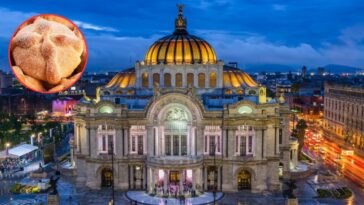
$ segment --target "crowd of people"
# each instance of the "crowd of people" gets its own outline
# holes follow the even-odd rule
[[[13,158],[7,158],[1,161],[0,162],[0,173],[3,174],[8,173],[12,173],[17,171],[21,171],[23,168],[25,166],[31,161],[27,159]]]

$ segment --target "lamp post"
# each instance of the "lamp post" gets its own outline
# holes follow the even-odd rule
[[[34,142],[35,134],[32,134],[30,137],[30,141],[32,146],[34,146]]]
[[[109,205],[114,205],[115,200],[115,196],[114,181],[114,147],[113,142],[111,139],[109,142],[109,154],[111,154],[111,158],[112,172],[112,198],[109,202]]]
[[[216,176],[217,178],[216,174],[217,176],[216,160],[216,148],[217,146],[215,142],[214,147],[214,151],[213,155],[214,153],[213,157],[214,156],[213,160],[214,166],[214,184],[213,193],[214,201],[214,205],[216,204]]]
[[[6,143],[5,145],[6,149],[6,156],[9,156],[9,151],[10,143]]]

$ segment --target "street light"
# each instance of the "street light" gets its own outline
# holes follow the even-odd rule
[[[6,149],[6,156],[10,155],[9,154],[9,151],[10,143],[6,143],[5,145]]]
[[[30,137],[30,141],[32,146],[34,146],[34,142],[35,134],[32,134]]]
[[[111,154],[111,158],[112,170],[112,198],[109,202],[109,205],[114,205],[115,197],[114,180],[114,147],[113,142],[114,141],[110,140],[109,145],[109,154]]]
[[[215,175],[217,175],[216,160],[216,149],[217,145],[215,142],[214,147],[214,151],[213,155],[214,157],[213,161],[214,165],[214,184],[213,193],[214,201],[214,205],[216,204],[216,180],[217,176]]]

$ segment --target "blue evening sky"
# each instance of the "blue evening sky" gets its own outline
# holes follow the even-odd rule
[[[222,59],[226,62],[235,61],[243,68],[248,65],[263,64],[279,64],[293,66],[299,66],[306,65],[310,67],[323,66],[329,64],[338,64],[359,67],[364,67],[364,2],[360,0],[293,0],[289,1],[237,0],[132,0],[78,0],[1,0],[0,5],[0,69],[9,70],[7,55],[7,49],[10,37],[20,23],[33,15],[43,13],[52,13],[62,15],[72,20],[80,27],[86,38],[89,49],[89,59],[87,67],[88,72],[115,71],[132,66],[136,60],[142,60],[148,48],[154,41],[163,36],[171,33],[174,29],[174,20],[177,14],[176,3],[185,3],[185,16],[188,20],[188,31],[207,40],[215,49],[218,59]]]

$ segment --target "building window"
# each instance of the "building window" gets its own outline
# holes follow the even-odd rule
[[[217,83],[215,82],[217,81],[216,77],[216,73],[215,72],[211,72],[213,73],[210,73],[209,86],[211,88],[215,88]]]
[[[114,154],[115,152],[115,146],[113,142],[114,142],[115,130],[113,126],[109,125],[99,125],[97,131],[97,144],[98,154],[107,154],[111,149],[112,148],[114,149]],[[111,147],[112,145],[113,147]]]
[[[254,154],[255,136],[255,131],[252,126],[248,126],[244,125],[243,126],[239,126],[237,131],[236,134],[236,143],[235,141],[236,147],[235,146],[236,155],[239,156],[243,156],[252,155]]]
[[[209,145],[210,145],[209,149],[209,153],[212,157],[216,152],[216,149],[215,136],[209,136]]]
[[[187,156],[187,136],[185,135],[181,135],[181,155],[185,156],[186,154]]]
[[[253,136],[249,136],[248,143],[248,152],[251,153],[253,152]]]
[[[120,98],[115,98],[115,104],[120,104]]]
[[[177,135],[173,135],[173,155],[178,156],[179,154],[179,136]]]
[[[160,74],[158,73],[154,73],[153,76],[153,84],[154,86],[159,85],[160,85]]]
[[[107,144],[106,140],[106,136],[104,135],[102,135],[102,151],[107,151],[106,146],[106,142]]]
[[[134,152],[136,151],[136,136],[132,136],[131,149],[132,147],[131,151]]]
[[[142,75],[142,87],[147,88],[148,86],[148,73],[144,72]]]
[[[176,87],[182,87],[182,80],[183,82],[182,78],[182,74],[181,73],[177,73],[175,77],[176,79],[175,78],[176,82]]]
[[[279,144],[282,144],[283,142],[283,137],[282,130],[280,127],[279,132]]]
[[[187,76],[187,86],[192,86],[193,88],[194,84],[194,74],[192,73],[188,73]]]
[[[169,156],[171,155],[171,145],[170,147],[171,143],[171,136],[169,135],[165,135],[165,143],[166,155]]]
[[[246,136],[241,136],[240,139],[240,156],[245,156],[246,154]]]
[[[143,155],[143,136],[142,135],[138,135],[138,153],[139,155]]]
[[[198,76],[198,86],[201,88],[205,88],[205,74],[203,73],[199,73]]]
[[[204,131],[205,139],[205,154],[212,155],[217,154],[221,154],[221,130],[219,126],[206,126]]]
[[[165,73],[164,76],[164,87],[171,87],[171,74],[167,73]]]

